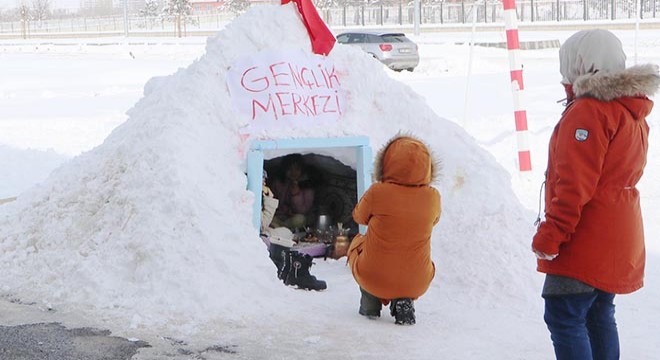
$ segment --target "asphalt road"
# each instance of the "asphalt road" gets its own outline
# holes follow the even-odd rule
[[[0,359],[7,360],[127,360],[132,358],[141,347],[150,347],[145,341],[132,341],[119,337],[111,336],[109,331],[90,328],[80,328],[68,329],[58,323],[39,323],[10,326],[0,326]]]

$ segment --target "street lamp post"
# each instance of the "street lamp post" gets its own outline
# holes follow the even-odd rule
[[[130,36],[128,34],[128,0],[123,0],[123,4],[124,22],[124,36],[126,37]]]
[[[413,22],[414,20],[414,33],[415,35],[419,35],[420,31],[420,22],[421,18],[420,9],[420,0],[415,0],[414,3],[414,11],[413,13],[414,17]]]

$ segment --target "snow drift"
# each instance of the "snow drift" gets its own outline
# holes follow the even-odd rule
[[[238,132],[248,121],[234,110],[225,81],[229,67],[239,58],[273,48],[311,51],[310,40],[293,4],[282,6],[256,6],[207,42],[206,54],[186,68],[171,75],[150,80],[145,87],[144,96],[129,112],[129,119],[113,131],[103,144],[62,165],[44,182],[21,194],[16,202],[0,207],[0,270],[3,274],[2,293],[52,306],[73,309],[106,318],[111,318],[133,327],[159,327],[189,332],[206,323],[240,324],[264,313],[274,313],[295,296],[299,311],[318,307],[278,283],[265,249],[251,224],[253,195],[246,190],[245,163]],[[533,261],[529,249],[533,215],[523,210],[512,191],[508,174],[458,126],[437,116],[421,98],[406,86],[391,79],[382,65],[356,48],[336,44],[330,55],[341,75],[342,86],[348,98],[342,119],[333,127],[309,124],[277,129],[268,134],[274,138],[330,137],[367,135],[376,150],[398,131],[407,131],[425,140],[442,162],[441,179],[437,185],[443,197],[443,216],[434,233],[432,249],[438,275],[426,297],[446,303],[491,307],[499,303],[519,302],[522,307],[535,295]],[[332,295],[333,278],[326,278],[330,287],[325,296]],[[344,275],[349,269],[338,265]]]

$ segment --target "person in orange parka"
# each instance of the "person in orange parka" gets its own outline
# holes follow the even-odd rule
[[[545,221],[541,223],[533,239],[532,248],[538,258],[538,271],[546,273],[542,295],[545,300],[544,318],[550,332],[557,359],[619,359],[619,343],[613,303],[615,294],[628,294],[643,287],[645,252],[642,218],[637,187],[646,163],[649,127],[646,120],[654,104],[647,98],[658,91],[660,76],[656,65],[639,65],[627,68],[621,42],[609,31],[596,29],[580,31],[568,38],[559,50],[560,68],[567,97],[567,106],[550,139],[548,164],[546,174]]]
[[[434,225],[438,223],[441,211],[440,193],[430,185],[434,179],[438,167],[428,148],[422,141],[407,135],[396,135],[379,153],[375,162],[374,177],[376,181],[363,195],[353,211],[353,218],[358,224],[369,225],[365,235],[356,235],[348,251],[348,260],[354,277],[360,287],[361,295],[359,314],[372,318],[379,317],[382,304],[387,305],[391,300],[390,311],[397,325],[415,325],[413,300],[425,293],[435,275],[435,266],[431,259],[431,236]]]

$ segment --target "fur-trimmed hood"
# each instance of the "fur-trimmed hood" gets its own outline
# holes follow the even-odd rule
[[[620,97],[651,96],[657,92],[660,86],[660,76],[658,66],[653,64],[646,64],[631,67],[623,70],[614,72],[600,71],[583,75],[577,78],[573,84],[573,90],[576,97],[592,97],[602,101],[610,101]]]
[[[438,161],[434,156],[427,145],[421,140],[411,135],[405,134],[398,134],[387,142],[378,152],[374,164],[373,180],[379,182],[386,182],[409,186],[415,186],[428,185],[432,183],[437,179],[440,166]]]
[[[607,102],[618,98],[629,97],[647,97],[656,93],[660,84],[660,78],[657,65],[649,64],[626,68],[626,58],[621,41],[610,31],[602,29],[591,29],[577,32],[568,38],[559,49],[560,71],[562,78],[561,83],[567,86],[567,93],[570,102],[575,97],[588,97]]]

